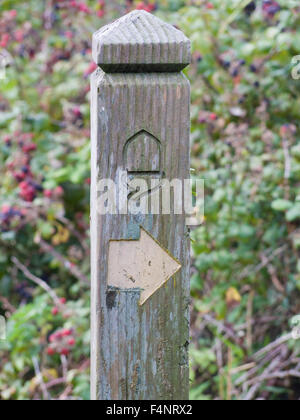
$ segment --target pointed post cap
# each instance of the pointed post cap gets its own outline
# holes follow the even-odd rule
[[[179,72],[191,63],[191,41],[180,31],[151,14],[145,11],[138,10],[128,14],[113,23],[102,28],[93,34],[93,60],[100,66],[104,72],[110,73],[123,72]]]

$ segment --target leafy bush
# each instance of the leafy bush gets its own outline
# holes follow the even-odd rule
[[[206,179],[206,222],[192,233],[194,256],[192,287],[193,296],[191,362],[191,399],[299,399],[299,343],[291,339],[289,319],[299,313],[300,301],[299,222],[300,214],[299,177],[300,173],[299,130],[299,82],[291,77],[292,57],[300,53],[299,23],[300,9],[297,1],[201,0],[162,0],[157,2],[48,0],[44,2],[29,0],[21,5],[15,0],[2,0],[0,19],[0,59],[8,67],[1,73],[0,110],[0,194],[0,313],[8,319],[8,340],[1,344],[0,399],[89,399],[89,393],[89,134],[89,76],[95,69],[91,56],[91,34],[100,26],[134,8],[145,9],[179,26],[193,41],[193,62],[187,72],[192,84],[192,165],[195,175]]]
[[[192,293],[194,298],[192,364],[192,395],[199,398],[242,399],[298,399],[299,355],[298,344],[291,340],[289,319],[299,311],[299,203],[299,92],[300,83],[291,77],[292,59],[300,50],[298,27],[300,20],[299,5],[293,1],[216,1],[193,7],[186,7],[179,11],[176,20],[193,42],[194,62],[189,72],[192,82],[193,115],[192,136],[193,166],[198,176],[203,177],[206,185],[205,224],[193,232],[194,252],[194,274],[192,278]],[[283,341],[275,341],[285,333]]]

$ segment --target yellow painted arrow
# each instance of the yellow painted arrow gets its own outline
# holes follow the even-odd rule
[[[151,296],[169,280],[174,275],[181,269],[181,264],[172,256],[145,230],[141,227],[141,235],[139,240],[111,240],[109,246],[108,277],[108,286],[125,289],[141,288],[140,305],[144,304],[150,296]]]

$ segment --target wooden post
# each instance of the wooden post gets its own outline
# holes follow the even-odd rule
[[[93,400],[131,400],[168,399],[181,400],[188,399],[189,385],[188,347],[189,341],[190,259],[188,230],[185,223],[185,214],[175,214],[174,206],[171,202],[171,214],[162,214],[161,205],[158,214],[150,210],[148,214],[138,211],[127,214],[123,206],[121,211],[99,211],[99,197],[108,189],[103,189],[102,179],[109,179],[115,183],[117,192],[137,178],[147,181],[153,177],[159,184],[162,180],[189,179],[190,161],[190,84],[181,71],[190,63],[191,55],[190,41],[178,30],[145,11],[135,11],[96,32],[93,38],[93,58],[100,68],[93,74],[91,84],[92,106],[92,178],[91,211],[92,271],[92,312],[91,383]],[[145,193],[151,197],[151,190]],[[124,200],[129,201],[131,193]]]

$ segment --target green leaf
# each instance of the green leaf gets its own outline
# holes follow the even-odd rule
[[[300,218],[300,203],[298,203],[296,204],[290,208],[291,209],[287,212],[286,217],[287,221],[291,222],[296,220]]]
[[[293,203],[287,200],[282,199],[278,199],[278,200],[273,201],[271,206],[273,207],[271,208],[277,211],[286,211],[290,209],[293,205]]]

